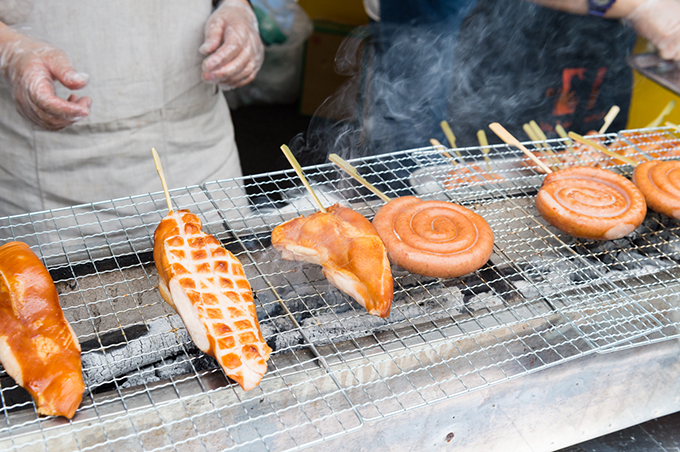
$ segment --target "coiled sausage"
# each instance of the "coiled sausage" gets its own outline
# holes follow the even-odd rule
[[[604,169],[585,167],[574,167],[557,171],[547,175],[536,198],[536,205],[539,212],[551,225],[575,237],[598,240],[610,240],[623,237],[637,228],[643,222],[646,212],[646,203],[643,195],[633,183],[624,177]]]
[[[653,210],[673,218],[680,219],[680,161],[665,161],[653,160],[642,163],[635,168],[633,175],[633,180],[644,196],[648,206]]]
[[[407,196],[394,199],[381,208],[373,219],[373,223],[385,245],[390,261],[414,273],[430,277],[447,278],[461,276],[476,270],[485,264],[492,254],[494,239],[492,230],[483,218],[470,210],[456,204],[442,201],[423,201],[415,197]]]

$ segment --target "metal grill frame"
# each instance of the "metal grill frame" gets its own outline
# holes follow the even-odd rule
[[[157,276],[151,257],[153,231],[167,210],[162,192],[0,219],[0,241],[23,240],[42,258],[56,282],[65,314],[82,342],[87,392],[74,420],[39,416],[32,401],[1,369],[0,374],[0,450],[139,450],[297,450],[359,429],[367,422],[397,414],[589,355],[680,338],[680,223],[651,212],[632,238],[600,243],[574,239],[550,227],[538,214],[532,201],[544,176],[523,164],[522,152],[505,145],[489,146],[490,168],[486,165],[479,147],[456,149],[462,157],[453,162],[431,147],[352,160],[358,171],[391,197],[414,194],[424,199],[452,200],[484,216],[497,237],[491,262],[473,274],[447,280],[420,277],[395,268],[395,300],[389,321],[374,318],[328,283],[316,266],[283,261],[269,244],[271,229],[284,221],[316,210],[292,169],[171,190],[175,207],[189,209],[203,219],[205,231],[214,235],[240,259],[253,288],[265,339],[276,345],[267,374],[258,389],[245,393],[194,347],[178,317],[156,292]],[[329,163],[304,169],[325,205],[340,201],[371,219],[383,202]],[[680,133],[670,127],[619,132],[598,137],[615,149],[646,157],[637,141],[651,136],[667,147],[680,148]],[[532,150],[570,151],[571,145],[565,139],[523,143]],[[608,168],[630,177],[631,166],[617,165]],[[488,168],[503,180],[491,179]]]

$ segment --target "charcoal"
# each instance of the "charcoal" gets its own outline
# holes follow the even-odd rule
[[[489,292],[484,292],[474,296],[470,300],[466,302],[466,307],[471,311],[476,311],[501,306],[504,304],[504,300],[500,297],[496,296]]]
[[[88,352],[82,354],[83,372],[88,388],[93,389],[100,385],[161,360],[161,359],[180,354],[186,347],[193,348],[193,344],[179,316],[173,315],[168,317],[159,318],[147,323],[148,332],[140,337],[130,340],[123,346],[119,346],[100,352]]]
[[[197,352],[196,356],[181,355],[173,358],[171,357],[142,368],[137,372],[128,375],[126,381],[120,385],[123,389],[141,385],[148,384],[158,381],[211,369],[217,368],[217,362],[209,356],[201,352]]]
[[[574,271],[569,273],[570,280],[576,283],[585,282],[589,283],[600,278],[600,274],[597,269],[588,266],[584,266]]]
[[[274,338],[275,350],[296,349],[307,345],[303,336],[303,332],[312,343],[317,346],[371,335],[389,330],[400,324],[409,323],[418,323],[418,319],[425,321],[431,321],[443,318],[449,318],[453,315],[463,312],[465,308],[460,291],[454,288],[447,288],[441,285],[430,288],[429,298],[421,300],[417,303],[409,302],[404,303],[404,294],[395,294],[395,298],[390,316],[386,319],[369,315],[365,311],[353,310],[351,315],[339,315],[335,313],[328,313],[306,318],[300,324],[301,330],[292,330],[277,334]]]
[[[611,267],[612,270],[635,270],[647,267],[654,269],[662,268],[667,265],[662,262],[658,259],[653,258],[634,250],[630,251],[622,251],[616,254],[616,258],[615,260],[616,264]]]
[[[673,242],[662,243],[658,245],[658,252],[664,256],[669,258],[675,261],[680,261],[680,242],[676,241],[671,241]]]
[[[142,368],[137,372],[129,374],[125,382],[120,385],[121,388],[128,388],[136,386],[140,386],[145,384],[149,384],[161,380],[156,374],[156,370],[154,365],[150,365]]]

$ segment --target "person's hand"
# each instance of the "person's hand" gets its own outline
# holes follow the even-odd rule
[[[638,34],[647,39],[656,46],[661,57],[665,59],[680,61],[680,0],[646,0],[632,11],[626,18],[632,25]]]
[[[83,88],[88,82],[87,75],[79,73],[75,70],[66,54],[50,44],[32,39],[8,27],[3,27],[0,31],[0,72],[10,83],[18,112],[25,118],[44,129],[56,131],[62,129],[87,116],[90,110],[91,99],[72,94],[65,100],[56,96],[54,89],[54,81],[57,80],[67,88],[74,90]]]
[[[208,19],[205,26],[205,39],[199,50],[203,55],[208,55],[203,62],[203,80],[209,83],[217,83],[231,89],[245,85],[254,79],[261,66],[264,59],[264,48],[259,33],[256,17],[250,5],[244,0],[224,0]]]

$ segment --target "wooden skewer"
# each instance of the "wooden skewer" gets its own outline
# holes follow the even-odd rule
[[[551,157],[552,161],[554,162],[558,169],[562,169],[562,162],[557,154],[553,150],[546,142],[548,138],[540,127],[535,120],[531,120],[529,124],[534,131],[536,136],[538,137],[538,141],[541,141],[547,152]]]
[[[666,116],[671,113],[671,111],[675,108],[676,104],[676,100],[672,100],[668,102],[668,103],[661,112],[658,117],[648,124],[645,128],[649,128],[658,127],[662,122],[665,117]]]
[[[361,175],[359,175],[355,168],[335,153],[331,153],[329,156],[329,160],[337,165],[355,179],[375,194],[381,199],[386,202],[390,202],[391,198],[382,192],[363,178]]]
[[[435,147],[440,148],[442,155],[443,155],[449,159],[454,166],[458,163],[454,157],[449,153],[446,151],[446,147],[442,145],[439,141],[433,138],[431,140],[430,138],[430,143]],[[465,179],[469,180],[470,182],[474,182],[474,180],[470,176],[466,176]],[[461,156],[460,162],[464,164],[464,161]]]
[[[531,141],[538,141],[538,137],[535,134],[535,132],[531,126],[527,123],[523,124],[523,129]]]
[[[551,166],[555,166],[560,170],[559,159],[553,152],[550,156],[551,150],[548,148],[547,150],[540,142],[541,138],[536,132],[535,128],[529,123],[523,124],[523,129],[531,141],[537,142],[536,149],[549,161]],[[558,163],[556,164],[555,159]]]
[[[450,126],[447,121],[443,120],[440,125],[452,149],[457,149],[456,142],[456,138]],[[463,158],[459,151],[455,150],[458,157]]]
[[[667,121],[666,120],[665,124],[667,127],[671,127],[676,129],[676,131],[680,132],[680,126],[671,122]]]
[[[291,165],[294,169],[298,176],[309,193],[312,197],[318,208],[322,213],[327,213],[327,212],[304,176],[302,172],[302,169],[298,162],[286,144],[281,146],[281,149]]]
[[[555,126],[556,131],[560,137],[560,138],[565,139],[565,144],[568,150],[578,161],[582,163],[581,159],[579,157],[575,152],[573,146],[574,142],[569,138],[567,132],[560,123]]]
[[[561,124],[557,124],[555,127],[555,129],[559,136],[564,139],[568,139],[568,135],[566,131]],[[571,144],[573,144],[573,142],[569,139],[568,143]]]
[[[614,104],[604,118],[604,122],[603,126],[599,129],[598,134],[604,134],[609,127],[620,111],[620,107]]]
[[[491,167],[491,163],[490,159],[488,155],[490,151],[488,140],[485,131],[481,129],[477,131],[477,137],[480,144],[483,155],[487,164],[489,174],[492,172]]]
[[[633,166],[637,166],[639,162],[624,156],[618,154],[608,149],[603,145],[592,140],[586,138],[572,131],[568,133],[568,136],[575,141],[580,143],[591,147],[599,151],[608,156],[625,162]]]
[[[535,120],[530,120],[529,124],[535,132],[536,136],[541,140],[547,140],[547,137],[542,130]]]
[[[166,201],[170,215],[173,211],[171,197],[170,197],[160,159],[158,154],[155,148],[151,148],[152,155],[157,172],[160,178]]]
[[[446,147],[437,140],[433,138],[429,140],[431,141],[429,142],[433,145],[432,146],[440,148],[441,150],[442,155],[443,155],[451,160],[451,162],[455,165],[458,163],[454,157],[447,151],[446,152]],[[462,162],[462,158],[461,156],[461,160]]]
[[[490,123],[489,127],[494,133],[506,143],[517,147],[523,152],[546,173],[551,173],[554,171],[546,165],[537,158],[535,154],[530,151],[523,145],[499,123],[495,122],[491,124]]]

